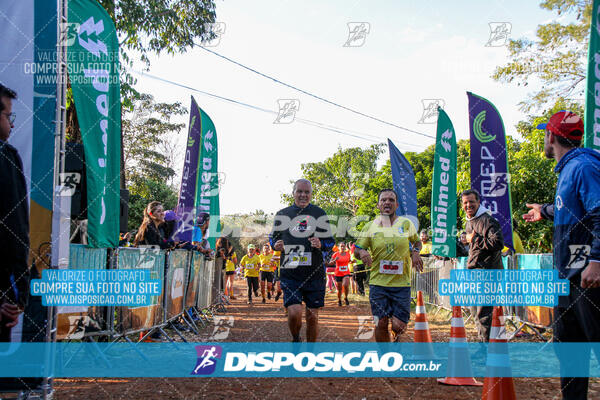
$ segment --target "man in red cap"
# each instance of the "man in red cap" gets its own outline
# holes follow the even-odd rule
[[[560,296],[558,304],[554,309],[554,320],[553,333],[555,342],[600,342],[600,154],[592,150],[579,148],[584,130],[583,122],[577,114],[567,111],[560,111],[552,116],[546,124],[539,125],[537,129],[545,129],[544,150],[546,157],[553,158],[558,162],[554,170],[559,174],[554,204],[526,204],[531,210],[522,217],[527,221],[534,222],[546,218],[554,221],[553,249],[555,266],[561,279],[570,279],[570,292],[568,296]],[[564,399],[587,399],[588,377],[572,378],[564,377],[574,370],[574,364],[589,363],[589,348],[580,358],[572,353],[568,354],[558,348],[557,352],[561,366],[561,390]]]

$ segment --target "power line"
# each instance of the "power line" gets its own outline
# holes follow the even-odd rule
[[[187,85],[154,75],[139,71],[132,71],[140,76],[144,76],[165,83],[183,88],[215,98],[220,100],[229,102],[234,104],[274,115],[278,115],[278,112],[229,98],[201,90]],[[386,143],[387,138],[382,137],[348,130],[316,121],[296,117],[294,120],[307,125],[322,129],[327,130],[351,137],[357,138],[375,143]],[[415,147],[422,147],[415,144],[399,141],[397,143]]]
[[[272,77],[220,54],[203,46],[197,44],[195,45],[206,51],[243,68],[258,75],[273,81],[277,83],[314,98],[340,108],[387,125],[429,138],[434,138],[434,136],[415,131],[381,119],[329,100],[284,82],[276,78]]]

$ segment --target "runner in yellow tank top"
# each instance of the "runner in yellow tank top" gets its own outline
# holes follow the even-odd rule
[[[273,253],[271,248],[268,243],[263,246],[262,250],[262,254],[260,256],[261,267],[260,268],[260,278],[259,276],[262,299],[262,303],[266,303],[266,297],[271,300],[271,295],[273,290],[274,272],[276,267],[272,259],[273,257]],[[268,290],[265,294],[265,287]]]

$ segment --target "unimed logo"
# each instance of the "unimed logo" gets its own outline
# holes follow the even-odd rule
[[[198,357],[196,366],[191,375],[209,375],[213,373],[216,368],[217,360],[221,358],[222,354],[222,346],[212,346],[200,345],[195,347]]]

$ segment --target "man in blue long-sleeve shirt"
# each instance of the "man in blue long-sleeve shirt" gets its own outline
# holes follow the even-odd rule
[[[295,182],[293,190],[294,204],[277,212],[270,238],[270,243],[273,249],[281,252],[280,270],[280,281],[284,296],[284,305],[288,310],[288,325],[294,342],[300,342],[300,332],[302,325],[302,302],[306,304],[307,341],[312,342],[316,341],[318,336],[318,309],[324,306],[325,286],[325,275],[322,252],[331,250],[335,243],[331,233],[328,217],[322,209],[310,203],[312,195],[312,186],[309,180],[301,179]]]
[[[579,148],[584,130],[583,122],[580,117],[571,112],[562,111],[553,115],[546,124],[539,125],[537,129],[545,129],[544,150],[546,157],[553,158],[558,162],[554,170],[559,174],[554,204],[526,204],[531,210],[522,217],[527,221],[534,222],[543,219],[554,220],[554,232],[553,245],[555,266],[559,273],[560,278],[570,280],[570,295],[559,297],[559,303],[554,310],[554,322],[553,329],[555,342],[600,342],[600,154],[592,150]],[[572,354],[558,353],[561,364],[561,390],[564,399],[587,399],[588,377],[573,378],[565,377],[572,370],[569,366],[573,363],[589,363],[589,349],[587,353],[577,358]]]

